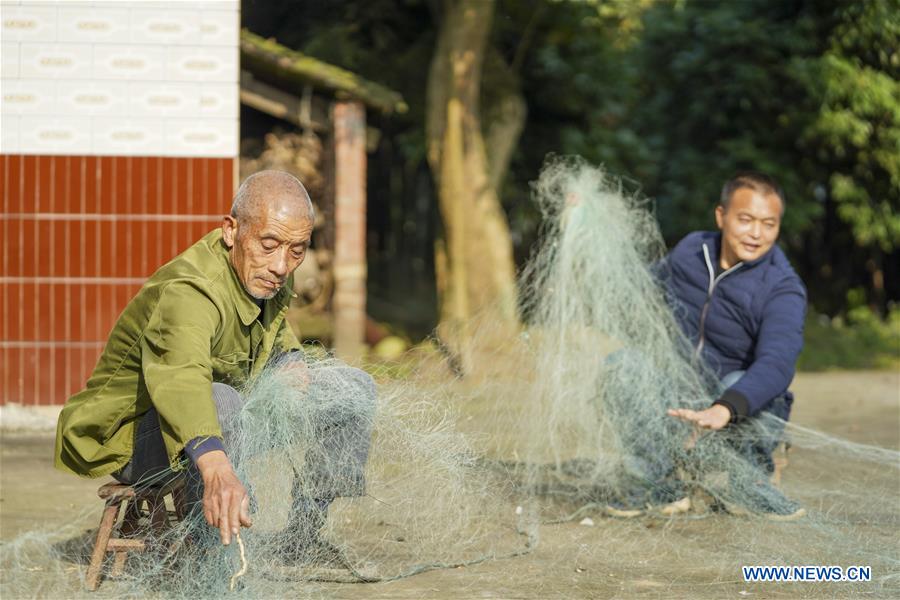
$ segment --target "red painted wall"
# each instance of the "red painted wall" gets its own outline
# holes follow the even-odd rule
[[[83,387],[121,310],[151,273],[217,225],[229,209],[234,187],[234,159],[106,156],[62,156],[0,155],[0,223],[3,249],[0,267],[0,403],[16,402],[28,405],[59,404]]]

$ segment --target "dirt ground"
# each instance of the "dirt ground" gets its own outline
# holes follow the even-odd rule
[[[608,538],[618,538],[638,529],[650,531],[635,535],[653,535],[651,523],[636,525],[594,515],[595,526],[585,526],[575,522],[541,527],[541,543],[533,553],[516,559],[491,561],[472,567],[430,572],[395,582],[379,584],[330,584],[318,590],[328,597],[353,598],[410,598],[679,597],[791,597],[815,595],[842,597],[850,593],[847,587],[810,587],[806,584],[756,584],[743,582],[738,564],[732,573],[716,573],[695,564],[677,564],[678,557],[655,556],[651,550],[640,564],[624,565],[610,553],[584,550],[600,548]],[[88,507],[96,505],[96,514],[83,528],[95,527],[102,506],[96,497],[97,481],[83,481],[56,471],[52,467],[53,440],[50,433],[4,433],[0,446],[0,540],[5,541],[37,527],[69,524]],[[900,372],[831,372],[819,374],[799,373],[792,387],[797,397],[792,421],[856,442],[900,450]],[[667,534],[681,536],[685,544],[713,543],[717,535],[728,536],[728,525],[726,521],[709,520],[672,526]],[[864,587],[854,589],[854,595],[869,595]],[[803,469],[802,456],[794,468]],[[677,579],[670,576],[674,569],[679,574]]]

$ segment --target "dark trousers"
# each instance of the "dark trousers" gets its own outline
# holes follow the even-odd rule
[[[663,408],[651,415],[643,415],[643,426],[636,426],[632,416],[635,410],[633,392],[626,387],[629,383],[639,381],[654,372],[653,365],[639,352],[623,350],[610,356],[605,363],[611,370],[608,374],[608,389],[604,396],[604,402],[619,438],[619,445],[625,460],[624,468],[629,475],[646,484],[655,485],[669,481],[675,476],[677,464],[682,464],[694,470],[715,470],[728,465],[716,465],[714,461],[704,460],[702,464],[696,464],[696,455],[692,456],[679,444],[674,444],[683,428],[677,420],[665,414]],[[707,433],[723,440],[749,463],[767,473],[772,473],[774,469],[772,454],[783,438],[784,423],[790,416],[791,403],[785,394],[773,399],[757,414],[718,431]],[[718,384],[722,390],[735,384],[746,371],[736,371],[726,375]]]
[[[305,466],[300,473],[295,473],[294,490],[302,489],[304,494],[313,499],[330,500],[339,496],[359,496],[365,493],[364,471],[368,456],[376,398],[374,382],[366,372],[351,367],[329,368],[329,378],[317,377],[317,369],[309,370],[311,396],[314,401],[316,387],[333,385],[339,381],[343,392],[352,394],[360,400],[354,403],[355,411],[338,410],[317,412],[317,436],[305,454]],[[136,430],[134,448],[131,460],[120,470],[112,475],[119,481],[127,484],[160,485],[176,477],[185,476],[188,503],[195,503],[202,499],[203,491],[202,479],[195,465],[191,463],[183,473],[171,470],[160,430],[159,414],[152,408],[141,419]],[[239,433],[231,428],[238,421],[233,418],[241,409],[246,399],[233,387],[220,383],[213,383],[212,394],[222,432],[226,455],[233,447]],[[303,486],[297,485],[297,478],[303,478]]]

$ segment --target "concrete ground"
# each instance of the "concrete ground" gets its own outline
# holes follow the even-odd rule
[[[627,526],[600,517],[595,528],[572,523],[541,527],[542,542],[534,553],[515,559],[489,562],[473,567],[435,571],[391,583],[327,585],[319,590],[327,596],[352,598],[491,597],[613,597],[631,596],[694,597],[783,597],[849,594],[849,588],[806,588],[798,584],[750,584],[742,582],[739,572],[709,580],[710,574],[700,571],[691,576],[690,564],[679,582],[664,578],[669,566],[654,570],[653,562],[661,557],[648,556],[649,565],[640,570],[625,568],[603,552],[584,552],[585,548],[597,547],[611,536],[628,535]],[[52,464],[53,438],[51,432],[3,432],[0,447],[0,541],[7,542],[22,533],[40,527],[70,525],[81,515],[83,529],[95,527],[102,506],[95,495],[99,482],[82,480],[55,470]],[[849,440],[896,450],[900,448],[900,372],[830,372],[818,374],[799,373],[792,387],[797,397],[793,421]],[[691,542],[716,535],[729,536],[729,522],[710,520],[708,524],[684,524],[682,535]],[[869,595],[865,588],[854,588],[854,594]],[[86,518],[84,508],[93,506],[97,509]],[[872,588],[874,595],[887,595]]]

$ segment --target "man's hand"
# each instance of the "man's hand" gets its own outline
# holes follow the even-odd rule
[[[305,361],[299,358],[294,358],[293,353],[289,353],[290,358],[283,360],[280,364],[280,369],[296,376],[298,380],[304,387],[309,385],[310,379],[309,368]]]
[[[208,524],[219,529],[222,543],[226,546],[230,544],[231,536],[238,534],[240,526],[250,527],[252,523],[249,513],[249,497],[245,488],[236,475],[225,453],[220,450],[215,450],[201,455],[197,460],[197,466],[201,474],[204,485],[203,508],[205,517]]]
[[[696,425],[703,429],[718,430],[723,428],[731,421],[731,411],[725,406],[717,404],[701,411],[696,411],[689,409],[669,409],[667,412],[668,415]]]

